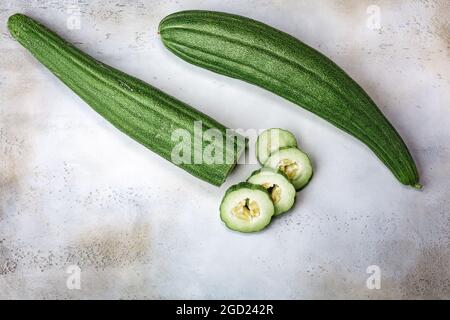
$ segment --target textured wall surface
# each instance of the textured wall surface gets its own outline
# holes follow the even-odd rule
[[[406,1],[283,1],[279,0],[249,1],[48,1],[11,1],[0,3],[0,298],[54,299],[123,298],[450,298],[450,6],[448,0]],[[292,131],[312,158],[316,169],[313,181],[298,197],[296,207],[260,234],[244,235],[228,231],[218,218],[218,206],[226,187],[245,178],[257,165],[241,165],[221,188],[216,188],[190,176],[120,133],[94,112],[43,67],[9,36],[6,26],[8,16],[18,11],[38,19],[98,59],[138,77],[185,101],[234,129],[281,127]],[[424,190],[419,192],[401,185],[364,145],[311,114],[262,89],[194,67],[172,55],[163,47],[157,32],[158,23],[165,15],[179,10],[196,8],[218,10],[241,14],[266,22],[297,37],[331,57],[368,91],[407,142],[420,169]],[[379,266],[381,273],[381,288],[372,290],[366,286],[369,265]],[[81,289],[71,289],[66,286],[71,264],[81,268]]]

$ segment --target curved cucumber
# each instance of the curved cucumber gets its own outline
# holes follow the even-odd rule
[[[286,130],[278,128],[272,128],[264,131],[258,136],[256,144],[256,155],[258,160],[262,165],[266,161],[270,154],[279,149],[283,147],[297,147],[297,142],[295,136],[290,132]]]
[[[247,182],[260,185],[266,189],[269,193],[274,204],[275,210],[275,216],[279,215],[291,209],[295,202],[296,196],[296,191],[293,185],[283,173],[274,170],[269,168],[262,168],[252,173],[252,175],[248,178]]]
[[[359,139],[371,149],[392,172],[401,183],[419,188],[419,176],[414,162],[403,140],[362,88],[339,67],[324,55],[293,37],[285,33],[260,22],[240,16],[220,12],[202,11],[184,11],[169,15],[160,22],[159,29],[164,45],[175,54],[191,63],[219,73],[252,83],[275,93],[312,112],[330,122],[337,127]]]
[[[20,14],[15,14],[8,19],[8,27],[13,37],[17,40],[26,48],[44,65],[97,112],[105,118],[121,131],[161,156],[177,165],[193,175],[215,185],[221,185],[235,165],[235,161],[245,147],[245,140],[241,137],[231,137],[226,127],[202,113],[138,79],[117,70],[94,59],[73,46],[45,27],[27,16]],[[216,129],[218,134],[222,136],[222,141],[215,140],[214,147],[216,152],[223,155],[222,159],[209,164],[204,162],[198,163],[194,157],[202,156],[204,149],[211,146],[202,142],[198,145],[185,140],[173,139],[173,132],[185,133],[189,139],[195,136],[195,123],[201,124],[201,134],[212,128]],[[185,152],[182,159],[174,158],[173,152],[179,148]],[[231,139],[233,143],[227,144],[227,138]]]
[[[221,220],[225,223],[227,227],[233,230],[247,233],[259,231],[266,227],[270,222],[275,211],[274,206],[268,192],[261,186],[245,182],[242,182],[238,184],[230,187],[225,194],[220,206],[220,214]]]
[[[312,165],[310,160],[306,154],[297,148],[286,147],[288,148],[282,148],[272,154],[267,160],[263,166],[282,171],[287,176],[289,180],[294,186],[297,191],[303,188],[308,184],[312,177],[313,173]]]

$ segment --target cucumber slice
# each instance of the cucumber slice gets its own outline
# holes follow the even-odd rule
[[[247,182],[242,182],[238,184],[231,186],[226,192],[220,206],[220,215],[221,219],[226,225],[230,229],[241,232],[254,232],[259,231],[266,227],[270,222],[275,210],[269,194],[266,189],[259,185],[252,184]]]
[[[293,147],[289,147],[285,148],[282,148],[272,153],[263,166],[271,168],[275,170],[279,170],[286,174],[291,183],[292,183],[297,191],[301,189],[307,185],[311,178],[313,173],[312,165],[310,160],[306,154],[297,148]]]
[[[272,128],[264,131],[258,136],[256,144],[256,155],[258,160],[262,165],[266,162],[270,155],[272,153],[281,148],[286,147],[297,147],[297,142],[295,137],[293,134],[286,130],[278,128]]]
[[[260,185],[264,187],[269,193],[274,204],[275,210],[275,216],[279,215],[287,211],[294,205],[296,196],[296,191],[293,185],[288,179],[284,173],[278,172],[270,168],[263,168],[252,173],[252,174],[247,181],[251,183]]]

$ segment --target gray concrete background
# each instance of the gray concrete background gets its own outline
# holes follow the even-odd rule
[[[0,298],[54,299],[121,298],[331,298],[450,298],[450,68],[449,1],[279,1],[59,1],[40,0],[36,1],[1,1],[0,13]],[[245,178],[257,165],[241,165],[221,188],[215,188],[190,176],[121,134],[94,112],[44,68],[10,37],[6,29],[6,18],[16,12],[23,12],[35,17],[96,58],[134,75],[185,101],[233,128],[256,128],[283,127],[295,133],[304,149],[311,155],[316,169],[313,182],[299,195],[295,210],[272,223],[264,232],[248,235],[232,233],[223,226],[218,216],[218,206],[226,187]],[[196,8],[218,10],[241,14],[266,22],[295,36],[325,53],[351,74],[369,93],[405,139],[420,169],[424,190],[419,192],[400,185],[386,168],[359,142],[316,117],[286,101],[259,88],[194,67],[172,55],[163,47],[156,26],[165,15],[179,10]],[[366,285],[369,265],[378,265],[381,271],[381,290],[369,290]],[[69,290],[66,285],[70,264],[81,267],[81,290]],[[79,28],[69,29],[77,25],[77,9],[80,13]],[[377,29],[376,12],[379,8],[380,25]]]

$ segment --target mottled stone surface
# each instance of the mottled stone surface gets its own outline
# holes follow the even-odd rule
[[[0,298],[332,298],[450,298],[450,65],[449,2],[445,0],[413,1],[279,1],[58,1],[2,1],[0,10]],[[259,234],[245,235],[229,232],[218,218],[218,206],[226,187],[244,179],[257,165],[241,165],[220,189],[195,179],[121,134],[94,112],[44,68],[10,37],[6,29],[7,17],[16,12],[27,13],[43,22],[96,58],[134,75],[185,101],[233,128],[254,128],[281,127],[292,131],[312,158],[316,169],[313,181],[299,196],[294,210],[273,222],[269,228]],[[172,55],[163,47],[157,33],[157,25],[165,15],[179,10],[196,8],[228,11],[258,19],[288,32],[325,53],[345,69],[364,87],[403,136],[418,163],[425,189],[420,192],[401,186],[391,174],[362,144],[318,118],[282,99],[259,88],[194,67]],[[381,289],[369,290],[366,285],[366,268],[375,264],[381,269]],[[81,290],[69,290],[66,285],[70,264],[81,267]]]

